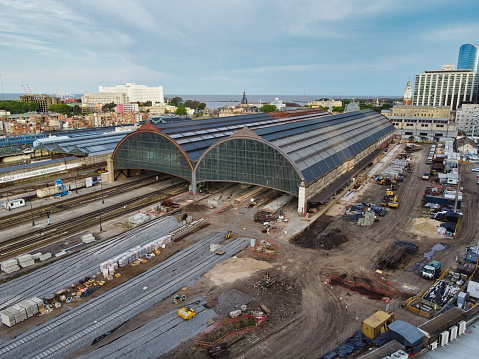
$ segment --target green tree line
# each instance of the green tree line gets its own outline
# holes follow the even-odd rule
[[[28,112],[37,111],[38,109],[38,105],[37,103],[32,101],[30,102],[25,102],[10,100],[6,100],[8,101],[1,101],[0,104],[0,110],[3,110],[8,111],[12,114],[20,114]]]

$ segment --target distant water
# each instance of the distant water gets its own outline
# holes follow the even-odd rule
[[[311,101],[326,98],[338,100],[356,98],[372,98],[369,96],[362,96],[318,95],[307,95],[303,96],[299,95],[251,95],[245,94],[249,104],[250,103],[257,103],[268,104],[277,98],[285,103],[286,102],[293,102],[301,105],[305,105]],[[165,94],[166,97],[171,98],[177,96],[181,97],[183,101],[188,100],[196,100],[205,103],[207,108],[213,108],[213,109],[229,105],[236,105],[241,103],[242,94],[238,95],[176,95]],[[401,96],[386,96],[389,98],[401,98]]]
[[[293,102],[301,105],[305,105],[310,101],[311,101],[323,98],[336,99],[336,100],[356,98],[372,98],[369,96],[327,95],[251,95],[245,94],[249,103],[257,103],[268,104],[277,98],[285,103],[286,102]],[[177,96],[181,97],[183,101],[190,100],[196,100],[205,103],[207,108],[211,108],[215,109],[229,105],[236,105],[241,103],[242,94],[234,95],[192,95],[170,94],[165,94],[165,97],[171,98]],[[0,94],[0,100],[18,100],[22,93],[6,93],[4,94]],[[82,94],[70,94],[69,97],[81,98]],[[385,96],[388,98],[400,98],[403,96]],[[57,95],[51,94],[52,97]]]

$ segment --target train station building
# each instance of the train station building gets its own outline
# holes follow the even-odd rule
[[[309,203],[324,203],[359,171],[366,167],[393,138],[395,129],[387,118],[371,109],[335,115],[320,110],[306,109],[271,114],[261,113],[248,115],[153,124],[148,121],[119,142],[108,162],[110,181],[143,170],[160,172],[184,178],[191,183],[191,189],[196,195],[197,185],[202,182],[234,182],[272,188],[298,197],[298,211],[305,212]]]

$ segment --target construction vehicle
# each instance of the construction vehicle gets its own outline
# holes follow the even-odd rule
[[[66,188],[62,183],[61,179],[57,179],[55,183],[58,191],[56,194],[55,192],[55,196],[61,196],[69,194]]]
[[[196,314],[194,310],[189,308],[190,307],[183,307],[177,311],[178,315],[184,319],[184,320],[188,320],[194,317]]]
[[[386,190],[386,195],[389,196],[394,196],[394,192],[393,192],[392,188]]]
[[[227,231],[225,235],[225,239],[230,239],[231,237],[232,231]]]
[[[377,312],[362,322],[361,332],[367,337],[372,340],[373,340],[380,335],[388,331],[388,326],[396,320],[393,313],[387,313],[383,311],[377,311]]]
[[[180,295],[175,295],[173,299],[173,304],[176,304],[182,301],[185,301],[186,300],[186,296],[185,295],[179,296]]]
[[[155,256],[159,256],[161,254],[161,250],[157,247],[155,245],[154,252]]]
[[[422,277],[428,279],[434,279],[439,277],[441,272],[441,264],[438,260],[433,260],[433,261],[423,267],[422,273]]]
[[[391,200],[388,204],[389,207],[393,208],[397,208],[398,206],[398,195],[396,195],[393,200]]]
[[[99,174],[108,172],[108,167],[101,167],[98,171]]]

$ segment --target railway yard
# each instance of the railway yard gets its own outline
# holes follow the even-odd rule
[[[358,176],[362,183],[352,182],[326,204],[312,208],[307,216],[298,214],[296,201],[277,191],[232,183],[209,183],[210,187],[195,195],[188,191],[188,183],[179,178],[152,173],[74,191],[65,196],[36,199],[24,207],[0,213],[0,263],[26,254],[51,253],[45,260],[32,259],[29,265],[9,273],[0,272],[0,311],[34,297],[43,299],[46,308],[15,325],[0,327],[0,358],[211,358],[202,342],[229,324],[238,334],[228,337],[221,348],[225,358],[319,358],[342,343],[361,327],[361,322],[375,312],[393,308],[396,318],[418,326],[429,319],[404,308],[409,300],[425,292],[434,282],[421,277],[421,269],[431,258],[441,262],[443,270],[460,266],[467,246],[477,245],[479,225],[475,215],[479,210],[479,187],[472,163],[460,163],[460,170],[463,193],[460,219],[454,235],[439,235],[422,200],[427,188],[437,185],[436,179],[422,180],[422,175],[432,167],[425,162],[432,144],[422,144],[409,154],[409,171],[394,191],[397,207],[386,204],[384,212],[368,225],[360,226],[351,217],[351,206],[363,203],[381,205],[387,188],[374,178],[404,152],[406,144],[397,143],[381,154],[382,159]],[[250,331],[231,318],[231,312],[267,318]],[[148,254],[124,265],[118,265],[126,252],[149,245]],[[413,253],[397,252],[397,258],[390,255],[396,242],[406,242],[418,249]],[[191,320],[184,320],[175,312],[186,305],[197,313]],[[82,240],[91,233],[96,239],[88,243]],[[143,220],[136,222],[131,219],[141,212]]]

